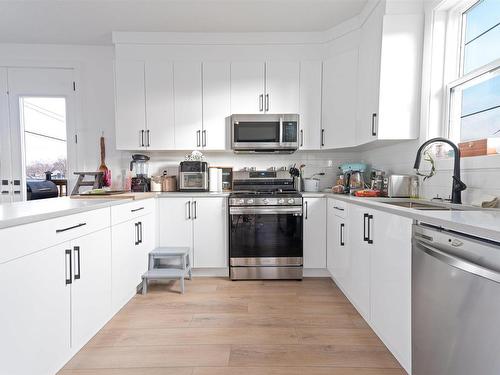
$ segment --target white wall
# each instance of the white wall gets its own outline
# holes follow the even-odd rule
[[[100,166],[99,139],[103,131],[106,138],[107,152],[106,162],[113,172],[114,177],[118,177],[115,173],[121,169],[121,152],[115,150],[114,127],[114,75],[113,70],[114,50],[113,46],[75,46],[53,45],[0,44],[0,66],[64,67],[74,67],[77,74],[77,128],[79,139],[77,150],[78,164],[75,168],[83,171],[88,170],[95,170]]]

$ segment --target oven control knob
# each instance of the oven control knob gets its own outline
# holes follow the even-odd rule
[[[265,204],[269,204],[269,199],[265,198],[263,200],[264,205]]]
[[[254,203],[254,199],[248,199],[247,202],[247,204],[253,204]]]
[[[278,201],[278,204],[284,204],[285,202],[286,201],[282,198],[281,197]]]
[[[288,204],[294,204],[295,202],[296,201],[292,198],[291,198],[289,199],[288,200]]]
[[[244,199],[239,199],[238,202],[238,204],[244,204],[245,200],[244,202]]]

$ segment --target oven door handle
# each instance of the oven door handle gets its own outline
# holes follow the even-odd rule
[[[301,206],[296,207],[278,207],[280,208],[272,207],[230,207],[230,215],[251,214],[271,215],[278,214],[292,214],[296,216],[302,216],[303,211]]]

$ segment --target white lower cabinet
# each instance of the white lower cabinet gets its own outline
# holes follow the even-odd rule
[[[328,199],[327,206],[327,220],[328,224],[327,231],[327,268],[337,285],[346,293],[350,288],[351,280],[350,282],[351,251],[350,247],[347,220],[339,214],[345,213],[345,208],[339,207],[334,199]]]
[[[193,267],[198,268],[222,268],[227,267],[228,254],[227,235],[227,199],[223,197],[180,197],[178,198],[160,198],[159,203],[159,234],[160,246],[186,246],[191,248]]]
[[[144,216],[135,218],[115,225],[111,229],[112,235],[112,309],[114,314],[121,309],[136,293],[137,287],[141,282],[141,276],[148,268],[148,253],[155,248],[155,218],[153,212]]]
[[[106,228],[71,241],[70,245],[73,255],[73,280],[71,286],[71,339],[73,348],[80,348],[94,336],[110,317],[111,313],[111,242],[110,229]]]
[[[372,327],[403,366],[410,373],[411,364],[411,250],[412,220],[407,218],[379,211],[371,211],[372,218],[370,224],[370,229],[373,233],[373,242],[371,251],[370,274],[371,309],[370,314]]]
[[[351,301],[365,320],[370,321],[370,250],[369,245],[366,239],[367,231],[366,225],[368,222],[367,211],[363,206],[350,205],[348,223],[349,227],[350,259],[350,279],[348,293]]]
[[[328,268],[334,280],[340,287],[362,316],[366,320],[405,369],[411,374],[411,248],[412,220],[396,215],[352,204],[339,208],[331,198],[328,204]]]
[[[304,268],[324,269],[326,266],[327,255],[326,257],[326,200],[323,198],[304,198],[303,216],[304,218],[303,223],[303,256]]]
[[[64,282],[69,276],[69,258],[71,254],[69,243],[63,243],[27,256],[16,259],[0,265],[0,289],[2,297],[2,308],[0,308],[0,349],[1,357],[0,366],[2,374],[17,375],[35,374],[40,375],[53,375],[63,366],[70,356],[71,296],[71,285]],[[70,254],[66,255],[68,249]]]

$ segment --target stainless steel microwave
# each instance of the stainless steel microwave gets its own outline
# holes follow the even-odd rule
[[[299,114],[236,114],[231,116],[232,140],[232,148],[235,153],[293,153],[299,148]]]

